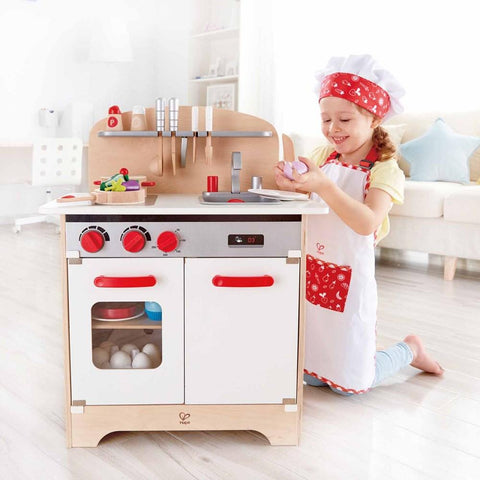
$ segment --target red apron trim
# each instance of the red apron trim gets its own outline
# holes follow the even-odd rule
[[[366,170],[370,170],[379,157],[378,151],[376,147],[372,147],[364,159],[359,162],[359,165],[351,165],[347,163],[341,162],[339,160],[340,154],[335,151],[329,155],[324,163],[324,166],[327,162],[332,163],[333,162],[349,168]]]
[[[371,148],[371,149],[365,158],[365,159],[361,160],[359,164],[363,167],[369,170],[373,167],[375,162],[377,161],[379,157],[378,150],[374,147]]]
[[[346,388],[337,384],[326,378],[321,376],[318,376],[316,373],[308,371],[307,369],[304,369],[304,374],[307,374],[325,383],[330,387],[334,388],[343,392],[357,394],[362,394],[367,392],[371,389],[370,388],[362,390],[357,390],[349,388]]]
[[[322,165],[322,167],[327,165],[328,164],[334,164],[338,165],[354,170],[360,170],[365,172],[366,170],[367,175],[366,182],[364,188],[364,200],[370,188],[371,178],[371,173],[370,169],[365,168],[359,165],[353,165],[338,161],[335,158],[331,159],[330,158]]]

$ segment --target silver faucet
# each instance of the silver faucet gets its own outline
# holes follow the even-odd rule
[[[232,152],[232,156],[231,185],[231,193],[236,194],[240,194],[240,181],[241,159],[241,152]]]

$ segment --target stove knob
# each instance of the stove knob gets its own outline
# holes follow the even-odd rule
[[[135,230],[131,230],[124,235],[122,239],[122,243],[125,250],[129,252],[134,253],[141,251],[144,247],[146,243],[146,239],[142,232]]]
[[[84,233],[81,237],[80,241],[82,248],[86,251],[90,253],[95,253],[99,251],[103,248],[104,244],[104,238],[102,234],[97,231],[92,230]]]
[[[157,241],[157,247],[164,252],[170,252],[176,249],[179,243],[179,239],[175,233],[171,231],[164,231],[158,236]]]

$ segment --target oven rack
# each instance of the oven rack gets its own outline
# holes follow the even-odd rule
[[[149,319],[144,313],[141,317],[129,320],[116,320],[112,321],[92,320],[92,329],[100,330],[121,329],[162,329],[162,323],[163,322]]]

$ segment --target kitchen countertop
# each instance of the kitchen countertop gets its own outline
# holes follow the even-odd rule
[[[58,203],[54,200],[40,207],[39,212],[43,214],[86,214],[90,215],[121,214],[161,214],[165,215],[172,214],[219,215],[231,214],[238,215],[267,214],[299,214],[304,215],[328,213],[328,206],[322,201],[281,201],[277,203],[240,203],[218,204],[204,204],[200,203],[201,196],[197,194],[160,194],[148,196],[145,203],[132,205],[83,205],[68,203]]]

